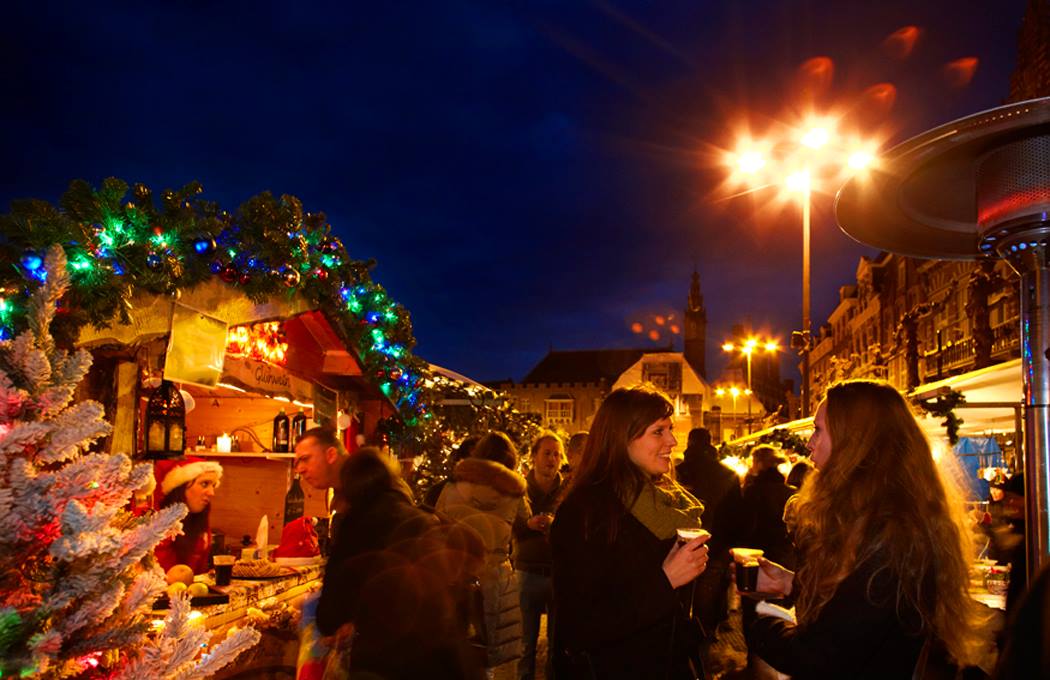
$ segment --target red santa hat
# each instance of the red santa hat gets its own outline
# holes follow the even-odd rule
[[[202,474],[213,471],[221,481],[222,467],[218,462],[210,461],[195,457],[185,457],[177,459],[167,459],[156,462],[154,466],[154,475],[161,496],[165,496],[176,488],[193,480]]]

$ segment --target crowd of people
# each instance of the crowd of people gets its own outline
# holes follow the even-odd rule
[[[308,431],[296,448],[296,469],[310,485],[335,488],[341,513],[316,615],[321,633],[349,642],[344,671],[352,678],[483,678],[506,664],[515,664],[519,679],[534,679],[542,616],[547,615],[547,678],[656,678],[680,680],[704,678],[711,644],[730,611],[735,547],[761,551],[756,590],[739,598],[750,669],[767,668],[795,679],[980,677],[990,641],[982,634],[981,607],[968,592],[975,530],[952,480],[937,463],[905,399],[893,387],[874,381],[850,381],[831,387],[816,412],[809,459],[801,458],[787,474],[783,452],[763,444],[750,451],[751,467],[742,479],[721,463],[706,429],[689,431],[684,458],[675,466],[674,405],[663,393],[645,386],[614,390],[604,399],[587,432],[564,439],[546,431],[526,447],[527,461],[518,461],[518,447],[502,432],[490,432],[464,442],[453,454],[454,470],[416,505],[396,466],[377,450],[366,449],[348,457],[336,438],[322,429]],[[1039,649],[1008,630],[997,678],[1014,678]],[[1038,619],[1040,606],[1027,603],[1017,610]],[[1033,597],[1045,599],[1045,580]]]

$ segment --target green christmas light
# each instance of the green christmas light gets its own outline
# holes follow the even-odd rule
[[[386,320],[391,323],[396,323],[398,319],[397,314],[391,310],[387,310],[384,315]]]
[[[381,329],[376,328],[371,331],[372,338],[378,345],[382,346],[385,342],[385,335]]]
[[[69,261],[69,267],[74,271],[79,272],[88,271],[92,269],[94,265],[92,260],[85,255],[78,255]]]

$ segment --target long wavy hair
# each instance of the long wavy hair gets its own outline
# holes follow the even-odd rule
[[[674,406],[665,395],[651,386],[643,386],[616,389],[605,398],[596,414],[577,469],[574,473],[569,493],[597,486],[607,486],[613,493],[585,507],[584,529],[587,533],[594,527],[602,524],[606,525],[608,541],[615,541],[624,510],[632,505],[646,484],[658,481],[673,484],[670,480],[652,480],[628,458],[628,444],[644,434],[645,430],[656,421],[672,416]]]
[[[801,624],[814,620],[833,595],[838,585],[864,561],[878,554],[878,570],[885,569],[899,578],[896,600],[897,612],[918,611],[921,628],[914,633],[936,636],[959,663],[975,663],[982,643],[973,635],[978,610],[968,594],[970,560],[973,554],[972,537],[965,521],[963,500],[951,478],[938,469],[927,441],[902,395],[890,385],[872,381],[848,381],[831,386],[825,398],[827,426],[832,448],[830,458],[819,473],[808,475],[797,503],[796,541],[804,559],[795,580],[801,587],[797,607]]]

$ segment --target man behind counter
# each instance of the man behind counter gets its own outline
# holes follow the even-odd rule
[[[335,431],[327,427],[315,427],[306,431],[295,446],[294,471],[312,488],[324,491],[332,489],[334,493],[330,508],[335,514],[327,536],[337,536],[337,523],[346,509],[340,479],[340,470],[349,456]]]

